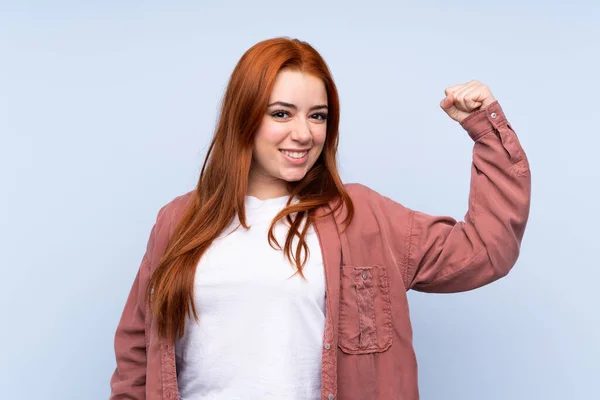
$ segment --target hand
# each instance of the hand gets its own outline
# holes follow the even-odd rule
[[[485,108],[496,100],[487,86],[476,80],[473,80],[465,84],[450,86],[445,91],[446,97],[440,103],[440,107],[454,120],[460,123],[468,116],[477,111]]]

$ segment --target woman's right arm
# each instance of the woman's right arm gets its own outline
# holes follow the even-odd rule
[[[145,315],[144,291],[149,277],[150,263],[145,253],[129,294],[119,323],[116,330],[114,341],[114,346],[117,365],[110,381],[111,391],[110,400],[125,399],[134,399],[138,400],[145,399],[146,367]]]
[[[147,358],[146,349],[146,337],[145,320],[147,311],[145,297],[145,292],[151,273],[151,260],[153,255],[157,233],[166,205],[158,213],[156,221],[151,231],[146,250],[133,283],[116,330],[114,341],[114,345],[116,360],[116,368],[110,380],[111,391],[110,400],[129,399],[139,400],[145,399]]]

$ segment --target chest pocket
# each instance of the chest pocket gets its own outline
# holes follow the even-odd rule
[[[339,324],[339,339],[338,344],[342,351],[351,354],[363,354],[386,351],[392,344],[392,321],[388,279],[385,266],[380,265],[362,266],[343,265],[341,270]]]

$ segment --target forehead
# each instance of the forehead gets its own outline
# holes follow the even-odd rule
[[[313,75],[295,70],[287,69],[283,69],[278,74],[274,83],[270,98],[270,102],[279,101],[283,101],[293,103],[299,106],[305,104],[311,106],[317,103],[322,104],[327,104],[327,95],[324,83],[321,79]]]

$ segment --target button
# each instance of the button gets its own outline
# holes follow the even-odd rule
[[[328,396],[328,400],[334,400],[335,397],[334,394],[329,394]]]
[[[491,116],[494,120],[497,116],[497,114],[496,113],[492,113]]]
[[[362,274],[363,281],[364,280],[366,280],[368,276],[366,272]]]
[[[325,349],[328,350],[332,347],[330,345],[329,343],[325,343],[324,346]]]

